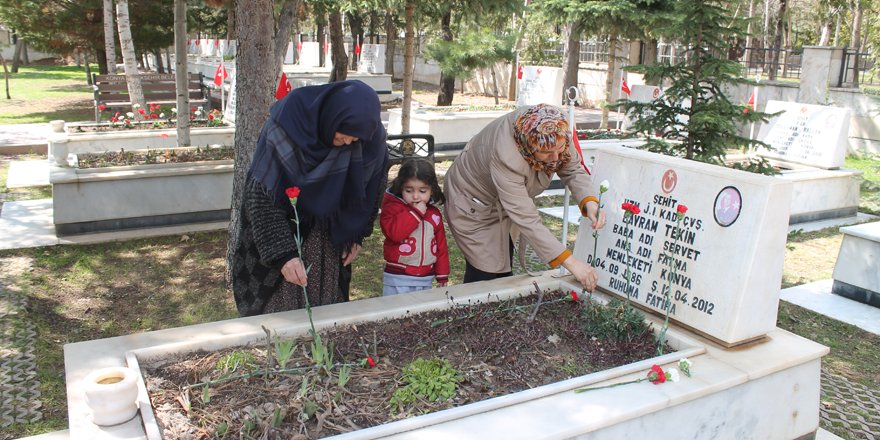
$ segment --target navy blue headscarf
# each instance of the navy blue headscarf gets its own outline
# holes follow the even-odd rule
[[[387,165],[386,133],[380,119],[380,105],[376,92],[361,81],[343,81],[323,85],[297,88],[274,104],[270,112],[270,119],[262,131],[252,162],[250,172],[252,178],[262,183],[268,190],[276,205],[290,211],[290,204],[284,190],[295,185],[302,190],[296,205],[301,221],[308,227],[316,221],[329,221],[331,242],[341,251],[370,233],[370,221],[380,193],[379,186]],[[334,147],[332,142],[336,132],[359,138],[349,146]]]

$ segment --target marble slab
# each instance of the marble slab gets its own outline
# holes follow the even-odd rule
[[[621,296],[628,294],[635,303],[659,314],[669,308],[670,319],[700,331],[725,344],[735,345],[760,337],[775,328],[779,286],[781,281],[792,188],[790,183],[775,178],[648,152],[612,146],[595,149],[594,181],[610,181],[610,190],[602,197],[608,224],[599,232],[597,257],[600,287]],[[585,261],[592,262],[594,242],[590,225],[582,219],[574,254]],[[624,201],[636,204],[642,210],[631,223],[625,222],[621,205]],[[680,204],[689,208],[678,228],[676,224],[676,210]],[[627,261],[633,272],[627,284]]]
[[[764,111],[768,113],[783,112],[761,126],[757,139],[768,144],[774,149],[759,149],[758,154],[765,157],[827,169],[839,168],[843,165],[848,145],[848,136],[851,113],[851,109],[769,100]]]
[[[517,98],[516,102],[517,106],[532,105],[544,103],[558,106],[562,102],[563,92],[563,73],[562,69],[558,67],[538,66],[521,66],[517,76]]]
[[[386,50],[386,44],[374,44],[366,43],[362,45],[362,49],[358,63],[358,72],[377,74],[385,74]]]
[[[49,163],[45,160],[14,160],[10,162],[6,184],[7,188],[15,188],[39,186],[45,186],[49,185]]]
[[[827,279],[783,289],[780,295],[780,299],[805,308],[828,317],[857,327],[880,336],[880,308],[873,307],[832,293],[833,279]]]
[[[880,307],[880,222],[874,222],[840,228],[843,238],[833,274],[834,283],[832,292],[860,302]]]

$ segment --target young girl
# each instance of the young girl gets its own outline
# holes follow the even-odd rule
[[[441,212],[435,205],[445,203],[445,197],[439,187],[433,164],[423,159],[412,159],[404,162],[384,197],[381,210],[380,225],[385,236],[384,247],[385,268],[383,295],[391,295],[428,289],[432,287],[432,280],[436,277],[439,286],[445,286],[448,280],[449,268],[448,252]]]

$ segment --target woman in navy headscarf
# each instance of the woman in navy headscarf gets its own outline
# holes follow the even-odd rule
[[[296,309],[305,307],[302,286],[307,286],[310,304],[314,306],[347,301],[352,262],[359,252],[363,239],[371,233],[387,178],[388,155],[386,145],[386,133],[381,123],[379,99],[375,91],[361,81],[344,81],[324,85],[298,88],[274,104],[261,133],[244,188],[239,239],[234,252],[232,273],[234,298],[240,315],[245,316]],[[293,186],[300,189],[297,206],[303,243],[302,256],[297,253],[294,237],[296,230],[291,203],[285,191]]]

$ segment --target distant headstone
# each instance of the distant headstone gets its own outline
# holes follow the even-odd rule
[[[593,179],[597,182],[609,180],[611,189],[602,198],[608,224],[598,232],[597,261],[600,287],[622,298],[628,295],[634,304],[664,314],[668,303],[671,319],[697,330],[727,345],[737,345],[760,337],[775,329],[792,190],[791,183],[775,178],[613,145],[591,151],[595,156]],[[593,263],[594,233],[588,222],[582,219],[574,254],[588,263]],[[625,222],[621,206],[624,201],[638,205],[641,212]],[[677,222],[676,211],[682,204],[688,208],[681,222]]]
[[[516,106],[534,105],[544,103],[558,106],[562,102],[563,76],[562,68],[542,66],[521,66],[518,73]]]
[[[294,46],[292,42],[288,42],[287,49],[283,60],[283,64],[294,64],[294,50],[295,50]]]
[[[302,51],[299,63],[301,66],[310,67],[320,67],[320,52],[321,48],[319,42],[302,42]]]
[[[645,103],[649,103],[658,98],[662,95],[662,90],[659,86],[645,85],[630,85],[631,94],[627,98],[624,94],[622,97],[634,102]],[[625,117],[625,127],[629,127],[633,121],[628,113]],[[653,112],[646,112],[646,116],[653,116]]]
[[[770,145],[774,150],[760,149],[758,154],[767,158],[827,169],[840,168],[844,163],[848,142],[848,135],[851,113],[850,109],[771,100],[767,102],[765,113],[784,112],[761,126],[758,139]]]
[[[224,121],[230,123],[234,124],[236,119],[235,115],[237,102],[237,97],[236,76],[234,70],[231,73],[232,78],[231,80],[228,99],[226,107],[224,113]]]
[[[385,74],[386,45],[382,44],[363,44],[358,65],[358,72],[376,74]]]
[[[832,292],[839,295],[880,308],[880,252],[880,222],[874,222],[839,228],[843,236],[833,274]]]

